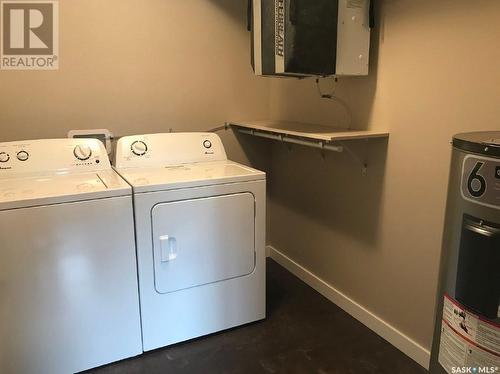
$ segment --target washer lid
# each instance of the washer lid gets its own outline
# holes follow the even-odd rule
[[[132,186],[135,193],[160,191],[191,187],[205,186],[265,179],[265,173],[236,163],[231,161],[220,161],[216,162],[207,162],[187,164],[158,168],[116,169]]]
[[[12,209],[37,206],[73,202],[86,200],[128,195],[131,195],[131,189],[121,177],[111,169],[106,171],[71,174],[73,173],[40,175],[17,178],[2,179],[0,185],[0,210]]]
[[[500,131],[489,131],[485,132],[475,132],[458,134],[453,137],[453,146],[458,149],[469,152],[497,157],[500,157]]]

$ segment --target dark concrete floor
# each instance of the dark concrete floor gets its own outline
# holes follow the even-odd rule
[[[141,356],[87,372],[87,374],[160,374],[224,374],[292,373],[317,374],[358,374],[373,373],[404,374],[425,373],[425,370],[391,345],[305,284],[272,260],[267,261],[267,319],[262,321],[173,346],[146,353]]]

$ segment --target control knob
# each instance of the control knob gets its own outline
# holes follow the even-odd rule
[[[78,145],[75,147],[73,152],[75,157],[79,160],[84,161],[89,159],[92,155],[92,151],[90,147],[83,145]]]
[[[7,162],[11,159],[10,158],[9,154],[5,153],[6,152],[1,152],[0,155],[0,162],[3,163]]]
[[[29,155],[28,152],[24,151],[21,151],[17,153],[17,158],[19,161],[23,161],[23,162],[28,160],[29,159]]]
[[[138,156],[142,156],[146,154],[148,150],[148,148],[145,142],[141,141],[136,141],[132,143],[131,148],[132,153]]]

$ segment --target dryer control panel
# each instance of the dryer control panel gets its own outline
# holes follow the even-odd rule
[[[107,170],[111,168],[108,156],[103,144],[99,140],[93,139],[47,139],[43,140],[34,140],[0,143],[0,178],[5,177],[19,176],[21,174],[34,174],[51,172],[59,173],[85,171],[86,172]]]
[[[163,134],[153,134],[133,136],[128,136],[120,138],[116,146],[115,165],[118,168],[157,167],[179,165],[189,163],[217,161],[223,161],[227,160],[225,149],[219,136],[213,133],[167,133]]]

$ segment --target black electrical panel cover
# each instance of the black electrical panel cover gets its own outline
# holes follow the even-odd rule
[[[278,45],[275,55],[276,69],[278,73],[296,73],[306,75],[331,75],[335,73],[337,32],[338,0],[280,0],[284,8],[283,21],[283,46]]]
[[[338,5],[338,0],[253,0],[248,10],[252,12],[250,25],[254,36],[252,40],[252,63],[257,74],[262,75],[288,75],[297,76],[330,75],[335,74]]]
[[[370,30],[373,25],[373,1],[367,0],[250,0],[248,8],[249,13],[248,22],[252,43],[252,65],[257,75],[272,76],[295,76],[299,77],[341,75],[368,75]]]

